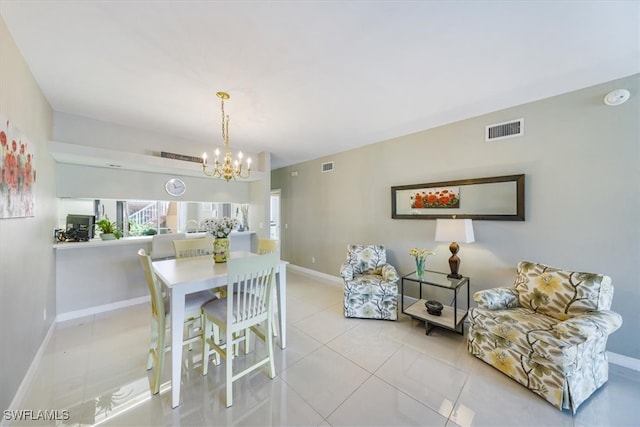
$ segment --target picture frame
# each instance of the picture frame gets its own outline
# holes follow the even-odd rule
[[[397,186],[391,187],[391,215],[393,219],[426,219],[449,218],[455,217],[461,219],[525,221],[525,174],[503,176],[467,179]]]

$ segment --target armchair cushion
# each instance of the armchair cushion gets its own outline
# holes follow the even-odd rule
[[[569,271],[529,262],[519,262],[514,287],[518,295],[519,305],[560,320],[565,320],[590,310],[610,309],[613,293],[610,277],[589,273]]]
[[[491,310],[496,310],[513,308],[518,307],[519,303],[518,299],[518,295],[513,289],[507,288],[496,288],[492,289],[489,289],[476,292],[473,297],[475,302],[478,303],[478,307]]]
[[[554,331],[556,336],[561,339],[575,341],[577,336],[583,341],[593,337],[605,337],[619,328],[622,324],[622,317],[617,313],[607,310],[588,313],[568,319],[558,323],[554,327]]]
[[[340,272],[341,276],[345,281],[349,281],[353,280],[354,274],[353,267],[347,262],[348,263],[343,263],[340,268]]]
[[[400,278],[395,267],[389,264],[385,264],[382,268],[381,270],[381,274],[384,281],[389,282],[398,282]]]
[[[386,263],[386,251],[383,245],[348,245],[348,253],[346,263],[350,264],[353,269],[354,274],[365,274],[376,270],[380,270]]]

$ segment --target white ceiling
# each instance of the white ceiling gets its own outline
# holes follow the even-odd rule
[[[220,104],[214,93],[222,89],[231,95],[224,108],[231,117],[231,147],[254,152],[271,151],[273,169],[508,107],[532,101],[640,72],[640,1],[625,1],[159,1],[30,1],[0,0],[0,12],[32,72],[54,110],[177,136],[193,141],[220,143]],[[199,155],[181,146],[176,152]]]

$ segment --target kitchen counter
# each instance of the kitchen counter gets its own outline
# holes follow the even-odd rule
[[[56,312],[58,322],[143,302],[150,297],[144,273],[138,259],[138,249],[144,249],[147,253],[151,252],[152,236],[124,237],[118,240],[105,240],[95,239],[85,242],[65,242],[53,244],[56,262]],[[232,250],[257,251],[257,233],[252,231],[245,232],[232,232],[229,237]],[[194,238],[203,237],[206,233],[188,233],[185,238]]]

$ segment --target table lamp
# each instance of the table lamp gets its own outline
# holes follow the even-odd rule
[[[449,259],[449,264],[451,272],[447,277],[458,279],[462,278],[462,275],[458,273],[460,264],[460,259],[457,255],[459,248],[458,242],[463,243],[469,243],[474,242],[474,233],[471,219],[436,219],[435,241],[442,242],[452,242],[449,247],[452,255]]]

